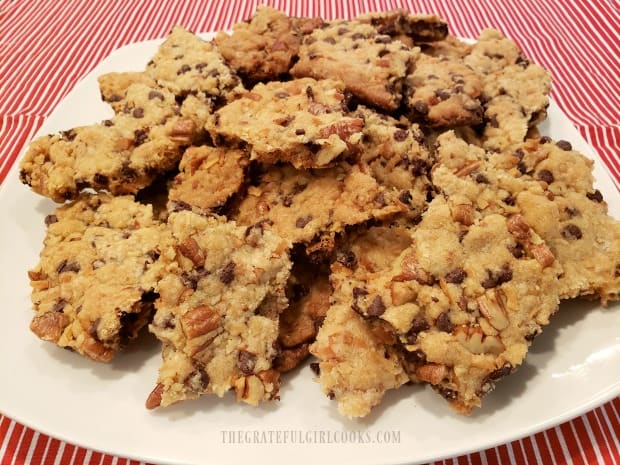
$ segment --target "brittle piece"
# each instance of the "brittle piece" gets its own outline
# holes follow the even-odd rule
[[[278,398],[279,373],[271,367],[277,352],[275,345],[278,335],[278,312],[287,304],[284,290],[289,274],[291,264],[288,256],[289,244],[278,236],[259,227],[241,227],[217,217],[205,217],[189,211],[171,213],[167,222],[174,240],[173,260],[168,269],[169,273],[159,283],[159,297],[156,303],[156,313],[149,329],[164,343],[162,363],[156,387],[147,400],[147,408],[168,405],[205,394],[213,393],[221,397],[229,390],[234,389],[238,400],[254,405],[260,402]],[[266,300],[275,300],[269,308],[277,307],[277,312],[262,312],[257,311]]]
[[[239,191],[245,180],[245,173],[249,160],[248,156],[244,151],[233,149],[215,148],[207,146],[189,147],[185,152],[179,166],[180,173],[175,177],[170,188],[168,199],[168,207],[170,211],[185,209],[195,209],[199,213],[217,213],[235,193]]]
[[[96,361],[109,361],[117,351],[138,335],[139,330],[146,325],[151,316],[157,283],[164,273],[164,266],[160,257],[161,251],[166,245],[166,233],[162,226],[153,221],[151,208],[137,203],[130,196],[112,197],[104,194],[98,195],[83,194],[74,202],[58,208],[46,218],[47,230],[39,264],[28,273],[31,281],[33,306],[37,313],[30,325],[31,330],[42,339],[73,350]]]
[[[281,313],[278,342],[280,347],[275,364],[276,369],[281,372],[290,371],[306,359],[309,354],[309,346],[314,340],[329,307],[331,290],[328,272],[321,266],[309,262],[301,253],[295,258],[289,281],[287,285],[287,295],[290,305]]]
[[[21,163],[20,179],[38,193],[58,202],[76,198],[82,189],[107,190],[116,195],[133,194],[153,181],[159,174],[164,173],[177,165],[184,148],[202,137],[203,131],[196,123],[194,114],[186,116],[185,108],[178,105],[173,94],[163,89],[149,87],[141,83],[130,84],[122,103],[122,111],[111,119],[96,125],[79,127],[53,135],[40,137],[31,143]]]
[[[432,127],[449,127],[469,125],[476,125],[482,122],[483,109],[479,99],[482,93],[483,81],[482,77],[459,59],[440,58],[422,55],[418,60],[412,73],[408,75],[405,83],[407,96],[405,102],[410,111],[409,115],[413,121],[418,121]]]
[[[293,243],[312,244],[307,248],[317,252],[329,253],[333,249],[335,235],[341,233],[348,226],[360,224],[372,219],[382,220],[407,210],[405,206],[398,198],[398,192],[379,185],[373,177],[366,173],[367,169],[364,165],[352,165],[344,162],[332,168],[317,170],[297,170],[287,165],[269,167],[262,175],[255,185],[249,187],[247,197],[241,201],[235,220],[242,225],[262,224]]]
[[[541,261],[553,255],[564,270],[558,282],[560,299],[570,298],[582,295],[599,297],[603,303],[620,298],[620,276],[616,275],[620,262],[620,222],[607,215],[607,207],[600,193],[593,188],[592,161],[572,149],[566,141],[553,142],[547,138],[539,140],[529,140],[505,153],[487,153],[482,149],[468,144],[449,133],[439,136],[436,153],[438,163],[433,169],[432,177],[435,187],[448,195],[453,202],[469,207],[483,214],[500,213],[506,216],[518,215],[544,240],[544,244],[524,244],[533,251],[539,250]],[[512,225],[516,232],[520,224],[513,221]],[[524,239],[530,236],[525,227]],[[516,254],[522,254],[523,250],[515,249]]]
[[[356,17],[355,20],[364,23],[368,23],[375,27],[379,33],[389,35],[400,40],[410,46],[417,45],[418,42],[430,42],[439,41],[445,39],[448,33],[448,25],[444,20],[437,16],[432,14],[412,14],[404,9],[394,9],[389,11],[367,13]]]
[[[343,81],[347,90],[364,103],[390,111],[398,108],[402,99],[403,83],[404,78],[417,58],[419,49],[411,49],[401,42],[377,31],[373,26],[353,21],[332,21],[328,26],[314,31],[304,38],[299,54],[299,60],[291,70],[294,77],[312,77],[316,79],[334,79]]]
[[[193,33],[180,26],[175,26],[165,40],[147,66],[146,71],[160,85],[168,89],[178,97],[184,97],[190,94],[201,94],[212,100],[227,102],[245,91],[240,79],[226,64],[214,44],[205,41]]]
[[[424,141],[424,135],[418,125],[402,117],[400,121],[360,105],[354,114],[364,120],[364,137],[363,148],[360,154],[360,161],[368,165],[370,172],[380,185],[398,190],[400,201],[408,207],[407,217],[411,219],[419,218],[427,204],[427,196],[430,189],[430,184],[427,174],[430,169],[430,155]]]
[[[420,379],[429,383],[459,412],[468,413],[481,404],[481,398],[492,389],[495,381],[514,370],[523,362],[532,338],[540,332],[559,305],[557,278],[561,270],[551,255],[549,261],[541,264],[536,253],[523,242],[542,243],[530,227],[526,228],[527,238],[512,229],[513,220],[494,213],[483,217],[471,215],[471,208],[446,202],[441,194],[432,201],[421,222],[412,232],[412,245],[395,260],[391,271],[370,275],[364,284],[353,288],[347,296],[349,305],[366,318],[387,322],[407,351],[408,368]],[[523,252],[518,258],[512,251],[520,247]]]
[[[391,269],[391,263],[411,242],[409,234],[404,228],[373,227],[355,236],[342,250],[332,266],[331,284],[333,288],[332,304],[320,329],[315,343],[311,347],[311,351],[319,360],[318,380],[324,393],[336,400],[340,413],[349,417],[362,417],[368,414],[372,408],[380,402],[388,390],[398,388],[410,379],[403,366],[403,351],[398,347],[396,339],[383,322],[366,320],[352,309],[349,298],[358,282],[363,281],[369,276],[379,275]]]
[[[258,7],[253,17],[249,21],[235,24],[231,35],[223,31],[216,35],[214,42],[220,52],[230,66],[241,76],[252,82],[267,80],[274,80],[287,73],[297,57],[303,35],[322,25],[323,21],[319,18],[300,18],[290,17],[270,7],[262,5]]]
[[[257,84],[251,91],[217,111],[207,122],[206,128],[216,143],[224,145],[228,142],[239,145],[247,145],[252,158],[265,163],[289,162],[296,167],[322,167],[338,159],[353,154],[361,141],[363,121],[348,115],[344,104],[343,85],[339,82],[328,80],[317,81],[309,77],[285,82],[270,82],[266,84]]]

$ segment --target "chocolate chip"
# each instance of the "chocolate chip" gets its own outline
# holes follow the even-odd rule
[[[57,312],[63,312],[63,311],[65,307],[68,302],[63,299],[61,299],[55,303],[52,309],[52,311]]]
[[[75,262],[68,262],[67,260],[63,260],[58,266],[56,270],[58,274],[65,272],[76,272],[76,273],[80,271],[80,267],[79,263]]]
[[[289,195],[290,196],[286,196],[283,198],[282,205],[286,207],[290,207],[292,205],[293,201],[293,197]]]
[[[345,27],[340,27],[337,32],[339,36],[340,35],[343,35],[349,32],[349,29]]]
[[[396,129],[393,135],[393,138],[397,141],[401,142],[407,139],[408,133],[408,131],[403,129]]]
[[[489,118],[489,125],[494,128],[499,128],[499,123],[497,119],[496,115],[491,115]]]
[[[323,42],[334,45],[335,43],[336,45],[336,40],[332,37],[327,37],[323,39]]]
[[[509,374],[513,371],[513,366],[509,363],[505,363],[502,367],[495,370],[488,375],[487,374],[487,379],[491,380],[492,381],[496,381],[503,377],[508,375]]]
[[[237,366],[241,371],[245,375],[252,375],[256,362],[257,357],[256,354],[250,352],[245,350],[240,350],[238,354],[237,361]]]
[[[457,399],[458,397],[458,393],[454,390],[445,387],[439,386],[434,386],[434,387],[439,394],[445,399],[449,401],[452,401]]]
[[[565,140],[560,140],[556,142],[556,146],[562,150],[567,151],[568,151],[572,150],[572,146],[571,143]]]
[[[391,42],[392,40],[390,36],[388,35],[379,35],[375,37],[374,42],[377,43],[387,44]]]
[[[132,113],[133,117],[138,118],[143,118],[144,116],[144,109],[142,108],[135,108]]]
[[[312,100],[314,99],[314,95],[313,90],[311,86],[307,86],[305,90],[306,95],[308,99]]]
[[[177,71],[177,73],[175,74],[179,75],[183,74],[191,70],[191,68],[189,65],[185,64]]]
[[[587,193],[586,196],[589,199],[598,203],[604,202],[603,201],[603,197],[600,191],[598,189],[591,193]]]
[[[510,269],[508,265],[504,265],[499,271],[493,272],[487,269],[487,276],[481,283],[482,287],[486,289],[492,288],[500,285],[511,280],[512,280],[513,274],[512,270]]]
[[[476,183],[483,184],[489,184],[489,181],[487,177],[482,173],[478,173],[475,178]]]
[[[148,138],[148,134],[147,130],[143,129],[138,129],[134,131],[134,146],[138,146],[143,144]]]
[[[446,100],[450,98],[451,94],[450,92],[440,89],[434,92],[437,97],[441,100]]]
[[[451,333],[455,329],[455,325],[451,322],[450,317],[448,312],[443,312],[436,318],[436,325],[439,330],[444,332]]]
[[[107,186],[108,184],[108,177],[102,174],[98,173],[96,173],[93,178],[94,183],[100,186]]]
[[[426,363],[426,355],[421,349],[417,349],[413,351],[410,351],[406,350],[404,353],[404,356],[406,360],[410,363],[418,364],[422,364]]]
[[[148,98],[149,100],[156,99],[156,98],[162,101],[164,101],[164,97],[163,93],[160,92],[155,90],[151,90],[148,95]]]
[[[295,135],[304,135],[306,133],[305,129],[301,128],[299,128],[295,130]]]
[[[446,283],[461,284],[464,280],[466,276],[467,278],[467,273],[461,268],[457,268],[453,270],[446,274],[445,279]]]
[[[513,206],[514,206],[516,202],[515,198],[511,195],[507,195],[503,200],[503,201],[506,205]]]
[[[350,251],[345,252],[338,252],[336,257],[336,261],[347,268],[354,269],[357,265],[357,258],[354,252]]]
[[[387,204],[386,200],[385,199],[385,193],[386,192],[382,191],[375,196],[374,201],[376,203],[381,207],[385,207]]]
[[[507,246],[508,249],[514,257],[518,259],[523,257],[524,255],[524,249],[522,245],[518,243],[514,244]]]
[[[421,100],[417,100],[413,105],[413,109],[418,113],[422,115],[427,115],[429,112],[429,107],[427,103]]]
[[[358,287],[354,287],[352,290],[352,294],[354,299],[358,299],[361,295],[362,296],[368,295],[368,291],[366,289]]]
[[[554,182],[554,177],[550,170],[542,169],[544,170],[539,171],[537,175],[538,179],[545,182],[545,183],[550,184]]]
[[[369,306],[367,310],[368,315],[377,317],[381,315],[385,312],[386,308],[386,307],[382,299],[378,294],[373,300]]]
[[[546,136],[542,136],[539,141],[540,144],[544,144],[552,142],[552,139],[550,137]]]
[[[570,240],[578,240],[582,238],[582,232],[579,227],[574,224],[568,224],[563,228],[562,233],[562,235],[565,239]]]
[[[310,364],[310,368],[314,373],[317,376],[321,375],[320,374],[320,366],[318,362],[313,362],[311,363]]]
[[[226,284],[230,284],[234,279],[234,273],[236,266],[235,262],[231,261],[229,261],[220,272],[219,278],[222,283]]]
[[[312,215],[308,215],[306,216],[297,218],[295,225],[298,228],[304,228],[313,218],[313,216]]]
[[[57,222],[58,221],[58,217],[54,214],[50,214],[46,216],[44,220],[46,226],[50,226],[52,224]]]
[[[422,331],[427,330],[431,327],[430,326],[426,319],[425,319],[423,315],[416,315],[413,320],[411,324],[411,329],[410,327],[409,333],[418,333]]]

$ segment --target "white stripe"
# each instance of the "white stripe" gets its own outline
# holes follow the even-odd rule
[[[67,464],[62,464],[61,460],[63,455],[64,449],[66,444],[65,443],[61,441],[54,460],[54,465],[65,465]]]
[[[600,447],[594,435],[589,421],[586,414],[581,417],[581,418],[584,423],[587,435],[593,447],[596,456],[599,463],[603,463],[603,459]]]

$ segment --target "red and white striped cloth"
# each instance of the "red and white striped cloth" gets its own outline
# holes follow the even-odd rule
[[[348,18],[364,12],[403,7],[415,12],[434,12],[447,19],[453,34],[475,38],[484,27],[496,27],[517,41],[528,56],[551,71],[554,78],[552,97],[602,158],[618,186],[620,182],[620,6],[616,0],[447,0],[327,0],[277,0],[265,1],[249,0],[234,2],[227,0],[71,0],[0,0],[0,183],[4,180],[20,152],[58,103],[80,79],[113,50],[128,43],[162,37],[177,23],[195,31],[210,31],[230,28],[235,23],[250,16],[260,3],[266,3],[291,15]],[[616,399],[576,419],[532,436],[480,452],[439,462],[446,464],[620,464],[620,398]],[[140,462],[103,454],[74,446],[38,433],[0,414],[0,465],[49,464],[93,465],[104,464],[136,464]]]

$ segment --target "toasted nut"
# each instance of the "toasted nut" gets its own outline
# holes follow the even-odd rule
[[[525,221],[522,215],[515,214],[517,215],[513,215],[508,219],[507,224],[508,231],[519,241],[528,241],[531,235],[530,227]]]
[[[176,142],[181,143],[190,143],[193,135],[196,129],[196,126],[193,120],[188,118],[178,120],[172,128],[170,132],[170,138]]]
[[[540,244],[532,244],[528,247],[530,252],[539,263],[544,267],[548,267],[552,265],[555,259],[553,254],[546,244],[542,243]]]
[[[102,362],[107,362],[111,360],[114,356],[114,349],[107,347],[102,343],[90,337],[86,337],[84,341],[82,348],[84,354],[90,358],[95,361]]]
[[[210,332],[217,328],[219,325],[221,317],[214,308],[204,305],[193,309],[184,314],[181,319],[183,326],[183,328],[188,338],[193,338],[201,336]]]
[[[159,383],[151,392],[146,400],[145,405],[147,409],[153,409],[159,407],[161,404],[161,399],[164,388],[163,384]]]
[[[497,336],[486,336],[480,326],[470,326],[462,325],[456,328],[454,333],[458,341],[469,351],[474,354],[492,353],[493,354],[498,355],[504,351],[505,347],[501,341]]]
[[[477,301],[480,312],[485,316],[491,325],[499,331],[506,329],[510,323],[501,299],[501,290],[498,292],[492,292],[478,298]],[[493,291],[499,291],[496,287]]]
[[[431,384],[439,384],[443,380],[447,373],[447,368],[445,365],[437,364],[430,363],[417,368],[415,374],[422,380],[428,382]]]
[[[197,267],[204,266],[205,258],[203,253],[199,245],[194,238],[188,237],[182,242],[178,245],[178,249],[180,253],[191,260]]]
[[[429,285],[433,283],[432,275],[420,266],[414,254],[411,253],[406,255],[401,263],[401,273],[391,279],[397,282],[414,280],[420,283],[420,284]]]
[[[455,173],[457,177],[462,177],[467,175],[475,171],[480,167],[480,161],[476,161],[464,166],[458,170]]]
[[[260,371],[256,374],[260,379],[266,392],[272,398],[277,395],[280,385],[280,372],[272,369]]]
[[[456,221],[466,226],[472,225],[474,221],[473,211],[473,207],[470,205],[464,204],[456,205],[452,212],[452,218]]]
[[[69,323],[69,319],[67,315],[59,312],[48,312],[44,314],[35,316],[30,325],[30,330],[41,339],[47,341],[56,342],[61,336],[65,328]]]
[[[259,377],[255,375],[244,377],[240,377],[235,381],[234,386],[237,401],[242,401],[255,406],[264,398],[265,390],[262,382]]]
[[[329,126],[325,127],[320,130],[320,136],[327,139],[330,135],[335,134],[341,139],[345,141],[349,139],[350,136],[361,131],[363,127],[363,120],[359,118],[341,121],[340,121]]]

